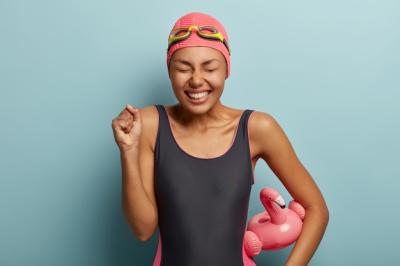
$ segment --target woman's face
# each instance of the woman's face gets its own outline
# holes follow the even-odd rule
[[[174,93],[179,102],[188,109],[201,108],[204,110],[209,108],[219,101],[219,99],[223,91],[227,68],[224,56],[218,50],[208,47],[186,47],[177,50],[172,56],[168,70]],[[207,95],[202,97],[200,101],[190,100],[189,92],[197,93],[207,91]],[[197,98],[203,95],[201,94],[197,94]]]

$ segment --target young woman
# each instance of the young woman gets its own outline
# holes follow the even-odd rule
[[[157,252],[153,265],[171,266],[188,265],[255,265],[254,259],[245,255],[242,248],[251,188],[254,183],[254,168],[259,158],[263,159],[278,177],[293,198],[307,210],[302,231],[285,265],[307,265],[316,250],[325,231],[329,218],[328,209],[319,188],[297,157],[286,135],[275,119],[267,113],[248,109],[242,110],[223,105],[220,100],[224,87],[224,83],[230,73],[230,51],[227,34],[222,24],[210,15],[198,12],[193,12],[180,17],[171,31],[167,56],[168,71],[174,93],[179,103],[170,106],[152,105],[140,109],[129,105],[112,121],[113,134],[120,151],[123,180],[123,207],[128,223],[139,240],[147,241],[158,227],[160,232]]]

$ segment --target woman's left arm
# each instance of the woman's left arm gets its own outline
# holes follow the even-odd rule
[[[295,201],[299,203],[304,207],[306,212],[301,233],[294,246],[284,266],[302,266],[308,264],[316,250],[323,236],[329,220],[329,212],[324,199],[316,183],[297,157],[293,148],[288,138],[276,120],[270,115],[263,112],[255,111],[249,122],[250,134],[250,138],[254,144],[255,154],[266,162],[288,191]]]

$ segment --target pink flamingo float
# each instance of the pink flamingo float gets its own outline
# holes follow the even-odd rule
[[[285,203],[282,197],[275,189],[269,188],[263,188],[260,192],[260,199],[266,211],[257,214],[249,220],[245,233],[243,243],[243,255],[251,256],[256,256],[263,250],[276,250],[288,246],[297,240],[301,232],[305,214],[305,210],[301,204],[293,200],[289,204],[288,208],[285,208]]]

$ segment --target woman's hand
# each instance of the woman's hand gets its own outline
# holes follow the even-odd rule
[[[115,140],[121,152],[131,151],[139,148],[139,140],[141,133],[141,123],[140,110],[128,104],[121,112],[117,117],[112,120],[112,127]]]

